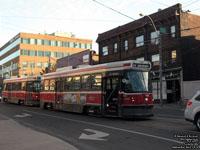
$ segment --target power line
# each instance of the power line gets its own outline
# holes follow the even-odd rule
[[[96,22],[94,21],[99,22],[128,22],[126,21],[112,20],[104,20],[90,19],[79,19],[65,18],[53,18],[39,17],[33,17],[19,16],[2,16],[0,17],[11,18],[19,18],[28,19],[32,19],[45,20],[43,19],[48,20],[56,20],[57,23],[58,20],[62,21],[66,20],[67,21],[85,21],[83,22],[88,21],[92,21]]]
[[[195,0],[197,1],[194,1],[190,3],[183,7],[183,8],[186,7],[187,7],[199,1],[200,0]]]
[[[163,5],[164,6],[165,6],[169,7],[170,6],[163,3],[152,0],[151,0],[152,2]]]
[[[103,6],[104,7],[108,8],[109,9],[122,15],[126,17],[135,21],[136,19],[133,18],[118,11],[114,9],[103,4],[95,0],[92,0],[92,1],[97,3]]]
[[[191,10],[192,11],[196,11],[200,9],[200,8],[195,9]]]

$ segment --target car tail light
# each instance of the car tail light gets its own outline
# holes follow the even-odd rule
[[[193,103],[190,101],[189,101],[187,102],[187,106],[189,106]]]

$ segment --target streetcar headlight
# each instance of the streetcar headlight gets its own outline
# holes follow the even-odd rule
[[[148,101],[148,98],[146,96],[145,101]]]
[[[109,107],[109,104],[105,105],[108,107]]]
[[[133,100],[132,98],[132,102],[135,102],[134,98]]]

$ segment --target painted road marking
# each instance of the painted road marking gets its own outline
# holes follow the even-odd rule
[[[16,115],[13,117],[25,118],[23,117],[28,117],[32,116],[32,115],[25,113],[21,113],[23,114]]]
[[[96,131],[98,130],[88,129],[83,129],[86,131],[94,133],[95,134],[88,134],[82,133],[80,137],[79,138],[79,139],[94,140],[98,140],[107,141],[107,139],[103,139],[103,137],[109,136],[109,134],[104,132]]]
[[[43,116],[52,117],[54,118],[66,120],[80,123],[92,125],[106,128],[110,129],[117,130],[130,133],[136,134],[149,137],[158,139],[166,141],[168,141],[180,144],[184,144],[184,142],[182,142],[175,140],[171,139],[158,136],[144,133],[131,130],[129,130],[121,128],[114,127],[100,124],[93,123],[89,122],[83,121],[72,119],[62,117],[50,115],[36,112],[25,110],[23,111],[27,112],[40,115]]]

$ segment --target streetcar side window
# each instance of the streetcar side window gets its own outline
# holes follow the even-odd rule
[[[26,84],[26,82],[22,82],[21,86],[21,90],[25,90]]]
[[[18,83],[14,83],[12,87],[14,88],[11,90],[18,91],[21,89],[21,82],[16,82]]]
[[[17,87],[16,89],[17,83],[12,83],[12,91],[16,91]]]
[[[44,89],[45,91],[49,90],[49,80],[45,80],[44,83]]]
[[[12,84],[10,83],[8,83],[7,90],[10,91],[12,90]]]
[[[90,83],[91,79],[90,75],[85,75],[83,76],[82,77],[82,81],[81,79],[82,84],[80,85],[82,85],[82,89],[85,90],[92,88],[91,87],[91,81]]]
[[[91,76],[93,77],[91,79],[92,85],[92,89],[101,89],[101,85],[102,75],[100,74],[95,74]]]
[[[73,77],[73,89],[77,90],[80,89],[81,85],[80,78],[80,76],[76,76],[78,77]]]
[[[72,83],[72,77],[67,77],[65,81],[65,85],[64,89],[67,90],[73,89],[72,88],[73,84]]]
[[[55,90],[55,80],[50,80],[50,89],[51,91]]]

